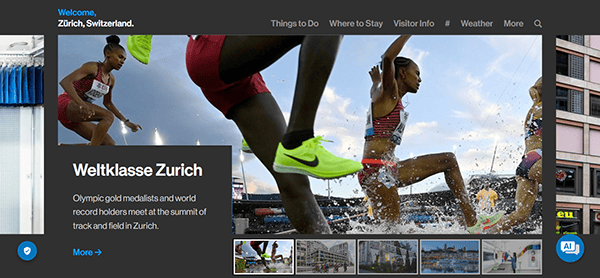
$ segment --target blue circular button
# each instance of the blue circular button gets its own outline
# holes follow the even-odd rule
[[[556,245],[556,251],[560,259],[566,262],[571,263],[578,261],[583,255],[585,248],[583,242],[577,235],[572,234],[568,234],[562,236],[558,241]]]
[[[25,261],[30,261],[36,257],[37,253],[37,248],[35,244],[33,242],[29,241],[23,241],[19,246],[17,250],[17,252],[20,258]]]

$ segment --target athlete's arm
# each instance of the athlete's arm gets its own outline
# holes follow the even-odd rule
[[[89,117],[94,116],[94,111],[88,107],[85,101],[79,96],[74,87],[73,83],[89,76],[95,76],[98,70],[98,65],[94,62],[89,62],[82,65],[82,66],[63,78],[59,83],[64,90],[69,96],[80,108],[80,112]]]
[[[410,37],[410,35],[402,35],[393,42],[388,48],[382,57],[382,85],[384,93],[395,93],[397,90],[397,86],[395,76],[394,60],[399,54],[402,49]]]
[[[115,82],[115,78],[111,73],[110,78],[111,82],[110,83],[109,92],[104,96],[103,101],[104,106],[110,111],[120,120],[128,127],[133,131],[131,132],[137,132],[137,131],[142,129],[140,125],[130,122],[117,108],[112,101],[112,93],[114,86]]]

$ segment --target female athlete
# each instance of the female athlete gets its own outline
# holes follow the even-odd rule
[[[116,145],[115,141],[107,133],[113,122],[115,117],[122,121],[134,132],[141,130],[141,126],[130,121],[116,108],[112,101],[112,93],[115,82],[115,78],[111,71],[120,69],[123,65],[127,56],[123,47],[119,44],[120,40],[118,36],[113,35],[106,38],[107,43],[104,49],[104,62],[87,62],[61,80],[60,84],[65,92],[58,96],[58,119],[62,125],[78,134],[90,142],[83,145]],[[103,108],[93,103],[97,98],[103,98]]]

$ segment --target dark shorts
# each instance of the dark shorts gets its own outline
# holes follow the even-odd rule
[[[71,100],[67,93],[62,93],[62,94],[58,96],[58,119],[63,126],[68,129],[72,130],[79,125],[79,123],[70,121],[67,118],[67,107]]]
[[[516,170],[516,175],[524,178],[529,179],[529,172],[531,167],[538,161],[542,159],[542,149],[537,149],[528,152],[524,155],[520,164],[519,165]]]
[[[251,241],[250,244],[251,247],[256,250],[260,250],[260,245],[264,243],[266,241]]]
[[[199,86],[207,99],[212,105],[218,109],[229,119],[228,113],[232,107],[242,102],[252,96],[261,93],[270,93],[260,73],[256,73],[229,84],[227,84],[221,80],[219,72],[219,61],[222,47],[226,36],[222,35],[203,35],[196,38],[190,37],[187,45],[186,54],[186,64],[188,73],[195,84]]]

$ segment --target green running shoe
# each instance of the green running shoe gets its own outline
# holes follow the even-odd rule
[[[492,227],[497,224],[500,219],[501,219],[505,212],[503,211],[502,211],[490,216],[486,216],[481,223],[482,229],[485,230],[486,230]]]
[[[148,65],[149,61],[151,49],[151,43],[152,35],[129,35],[127,41],[127,47],[132,56],[142,63]]]
[[[246,153],[253,153],[251,149],[247,143],[245,139],[242,140],[242,145],[241,150]]]
[[[480,223],[479,222],[473,226],[467,228],[468,232],[471,234],[480,234],[482,231],[482,227]]]
[[[505,212],[506,211],[501,211],[493,215],[479,215],[478,218],[477,223],[473,226],[467,228],[468,232],[472,234],[479,234],[485,230],[486,230],[492,227],[497,224],[500,219],[501,219]]]
[[[332,179],[342,177],[356,172],[362,170],[362,163],[355,161],[338,157],[326,150],[321,145],[321,141],[326,141],[320,136],[309,139],[303,142],[301,146],[291,150],[285,149],[280,142],[275,157],[273,167],[276,172],[283,173],[294,173],[308,175],[316,178],[327,179]]]

